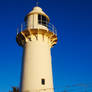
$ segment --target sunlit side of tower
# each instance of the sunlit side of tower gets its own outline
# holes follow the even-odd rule
[[[37,7],[34,7],[32,11],[25,17],[25,25],[23,26],[23,30],[17,34],[16,40],[19,45],[23,47],[24,52],[23,53],[22,76],[20,86],[20,92],[45,92],[52,92],[54,91],[49,89],[53,89],[53,82],[52,69],[51,54],[51,50],[50,50],[57,42],[57,35],[55,27],[49,23],[50,21],[49,17],[46,15],[40,7],[36,6]]]

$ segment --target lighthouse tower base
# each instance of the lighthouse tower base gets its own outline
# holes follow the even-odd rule
[[[38,36],[37,37],[33,36],[31,37],[31,41],[29,40],[24,46],[23,64],[22,69],[23,67],[22,75],[21,88],[21,92],[44,92],[42,91],[49,92],[53,92],[53,85],[52,70],[51,58],[50,47],[48,43],[48,37],[44,36],[43,38],[43,36],[38,34]]]

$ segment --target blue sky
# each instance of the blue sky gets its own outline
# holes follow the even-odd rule
[[[71,92],[76,92],[80,91],[80,88],[75,88],[76,86],[71,86],[76,84],[78,86],[77,84],[85,84],[89,85],[87,89],[89,91],[87,92],[92,92],[92,82],[92,1],[90,0],[39,0],[40,4],[39,5],[48,15],[50,17],[51,23],[52,23],[56,26],[58,35],[58,44],[51,49],[52,53],[53,74],[54,83],[54,87],[57,89],[60,88],[59,90],[67,89],[66,86],[68,85],[71,87],[67,88],[75,91],[68,91]],[[19,86],[22,58],[22,48],[17,45],[16,40],[16,30],[18,26],[19,25],[24,22],[24,18],[27,13],[32,10],[32,9],[35,5],[35,2],[32,0],[1,0],[0,3],[0,43],[0,92],[8,92],[9,89],[13,86]],[[84,90],[81,89],[81,92],[85,91]]]

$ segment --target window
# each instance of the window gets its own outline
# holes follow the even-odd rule
[[[45,79],[41,79],[41,84],[44,85],[45,85]]]
[[[45,16],[38,14],[38,23],[43,25],[47,27],[48,27],[48,20]]]
[[[38,18],[38,23],[41,24],[42,17],[39,13]]]
[[[46,21],[47,23],[46,18],[45,16],[44,16],[42,16],[42,23],[45,27],[46,25]]]

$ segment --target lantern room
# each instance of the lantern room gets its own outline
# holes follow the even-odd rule
[[[26,28],[31,29],[43,29],[48,30],[49,17],[44,13],[40,7],[36,6],[37,7],[34,7],[32,11],[28,13],[28,14],[25,18]]]

